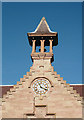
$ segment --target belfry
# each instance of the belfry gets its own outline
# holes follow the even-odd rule
[[[28,33],[27,34],[30,46],[32,46],[31,59],[32,57],[33,64],[31,68],[30,67],[30,72],[26,72],[28,73],[22,77],[18,83],[12,87],[7,93],[8,94],[3,95],[2,104],[2,114],[3,118],[28,118],[32,119],[39,118],[46,118],[46,120],[50,120],[52,118],[82,118],[82,103],[83,105],[82,97],[75,91],[77,90],[73,90],[73,86],[72,88],[69,83],[68,85],[64,79],[63,81],[63,77],[59,77],[61,76],[55,72],[53,66],[50,64],[54,61],[53,52],[53,46],[59,45],[58,44],[58,33],[56,32],[51,31],[47,23],[45,18],[43,16],[40,23],[34,32]],[[49,51],[46,51],[45,47],[47,46],[49,47]],[[38,52],[36,50],[39,45],[39,49],[40,48]]]
[[[43,17],[40,23],[37,28],[34,32],[28,33],[28,37],[30,45],[32,45],[32,56],[34,52],[35,54],[35,46],[41,46],[41,48],[40,52],[43,53],[44,53],[44,46],[50,46],[50,52],[48,53],[45,52],[45,56],[46,55],[51,53],[52,55],[52,46],[56,46],[58,43],[58,37],[57,32],[52,32],[49,27],[44,17]]]

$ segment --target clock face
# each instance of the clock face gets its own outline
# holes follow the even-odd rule
[[[34,94],[39,94],[40,95],[45,94],[49,91],[50,85],[50,83],[47,79],[43,78],[39,78],[35,80],[32,85],[33,91],[36,93]]]

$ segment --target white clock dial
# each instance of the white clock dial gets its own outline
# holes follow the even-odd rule
[[[43,78],[39,78],[35,80],[32,85],[33,90],[35,93],[36,94],[41,94],[39,95],[45,94],[49,91],[50,85],[50,83],[47,79]]]

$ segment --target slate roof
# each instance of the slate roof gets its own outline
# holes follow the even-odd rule
[[[7,91],[10,91],[10,88],[13,88],[13,85],[10,86],[6,85],[8,86],[3,85],[5,86],[0,86],[0,99],[5,93],[6,95]]]
[[[78,85],[74,84],[76,85],[69,85],[74,88],[73,89],[77,91],[78,94],[79,92],[80,96],[83,96],[84,98],[84,85]]]
[[[73,89],[77,91],[78,94],[79,92],[80,96],[84,97],[84,85],[80,85],[74,84],[73,86],[73,84],[69,86],[73,87]],[[0,97],[2,97],[5,93],[6,95],[7,91],[11,90],[9,89],[14,87],[12,86],[14,85],[8,86],[7,86],[3,85],[5,86],[0,86]]]
[[[45,44],[46,46],[49,46],[49,39],[53,39],[53,46],[56,46],[58,44],[58,35],[57,32],[54,32],[50,30],[50,29],[47,23],[45,17],[42,18],[38,26],[37,26],[36,30],[34,32],[30,32],[26,34],[28,35],[29,43],[30,43],[30,45],[32,46],[32,39],[38,40],[36,41],[36,44],[37,46],[40,46],[40,42],[39,42],[41,39],[45,39],[46,41],[48,41],[48,42],[45,42]],[[38,41],[38,42],[37,42]]]
[[[35,31],[31,33],[43,34],[56,33],[58,32],[54,32],[50,30],[49,26],[46,21],[45,17],[43,17],[40,22]]]

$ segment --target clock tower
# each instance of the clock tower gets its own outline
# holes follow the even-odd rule
[[[53,46],[56,46],[58,43],[58,36],[57,32],[52,32],[49,27],[47,23],[45,18],[43,17],[41,20],[41,21],[35,31],[30,33],[27,33],[30,46],[32,46],[31,58],[33,62],[33,64],[31,68],[30,67],[30,72],[26,72],[28,73],[22,77],[18,83],[12,87],[7,93],[7,94],[3,96],[2,103],[2,114],[3,118],[33,118],[31,119],[38,118],[46,118],[46,120],[52,118],[82,118],[82,105],[83,103],[82,98],[76,91],[75,89],[74,91],[72,86],[71,88],[69,83],[68,85],[64,79],[63,81],[63,77],[59,77],[61,76],[55,72],[53,66],[50,64],[52,63],[54,59],[53,54]],[[49,48],[49,50],[47,53],[46,46],[50,47]],[[37,53],[37,47],[39,47],[39,51]]]
[[[57,32],[52,32],[49,27],[47,23],[45,18],[43,17],[40,23],[34,32],[28,33],[28,38],[29,42],[32,47],[32,51],[31,56],[33,62],[33,66],[30,69],[30,73],[31,71],[34,75],[35,76],[34,81],[33,81],[31,86],[36,96],[38,95],[39,96],[45,96],[50,90],[53,86],[52,80],[50,80],[49,75],[52,71],[53,73],[53,67],[51,66],[51,62],[53,62],[53,52],[52,48],[58,44],[58,37]],[[45,46],[49,46],[49,52],[46,51]],[[38,45],[40,48],[38,52],[36,52],[36,49]]]

